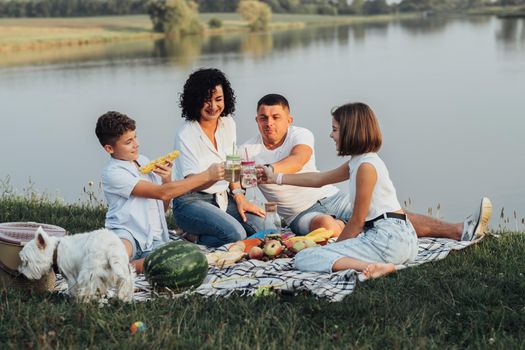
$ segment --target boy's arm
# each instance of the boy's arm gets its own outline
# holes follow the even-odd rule
[[[132,195],[140,197],[156,199],[164,201],[168,201],[174,198],[196,189],[211,181],[215,182],[224,179],[224,166],[220,163],[214,163],[207,170],[195,175],[186,177],[185,179],[174,181],[160,185],[142,180],[136,184],[131,193]]]

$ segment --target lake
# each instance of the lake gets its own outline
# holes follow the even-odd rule
[[[502,207],[510,220],[508,228],[525,230],[521,221],[525,214],[525,110],[523,102],[525,87],[525,19],[500,20],[494,17],[450,18],[428,18],[361,25],[312,28],[257,34],[240,33],[221,36],[187,37],[179,41],[143,41],[57,50],[13,56],[0,71],[0,139],[1,159],[0,180],[7,181],[21,193],[27,187],[73,202],[87,199],[82,189],[91,181],[99,183],[101,169],[107,159],[94,134],[96,119],[107,110],[119,110],[137,120],[141,152],[153,158],[172,150],[175,131],[182,122],[178,105],[178,96],[188,75],[198,67],[218,67],[229,76],[237,96],[236,120],[241,143],[257,131],[254,119],[257,99],[270,92],[281,93],[289,99],[295,124],[311,129],[316,137],[316,153],[319,169],[329,169],[342,163],[329,136],[331,125],[330,108],[351,101],[364,101],[374,109],[380,121],[384,136],[382,156],[388,166],[400,200],[411,210],[425,214],[432,207],[432,214],[454,221],[460,220],[476,208],[482,195],[492,198],[495,209],[491,227],[499,226]]]

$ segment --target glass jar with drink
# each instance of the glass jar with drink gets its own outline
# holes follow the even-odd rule
[[[238,182],[240,179],[241,165],[241,161],[240,156],[236,155],[227,155],[226,157],[225,168],[225,174],[224,179],[230,183],[234,182]]]

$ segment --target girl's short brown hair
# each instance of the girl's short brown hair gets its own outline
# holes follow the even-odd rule
[[[382,134],[375,114],[369,106],[363,103],[351,103],[338,107],[332,111],[332,116],[339,124],[339,147],[338,156],[358,155],[370,152],[377,152],[380,148],[382,144]]]

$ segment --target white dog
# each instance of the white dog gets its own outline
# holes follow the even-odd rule
[[[135,273],[131,266],[123,243],[114,233],[106,229],[102,229],[91,232],[62,237],[49,236],[40,226],[35,234],[35,238],[26,244],[19,254],[22,263],[17,270],[30,279],[39,279],[53,268],[66,278],[68,285],[69,293],[82,301],[87,301],[100,295],[106,295],[107,289],[116,286],[118,299],[129,301],[133,298],[134,279]]]

